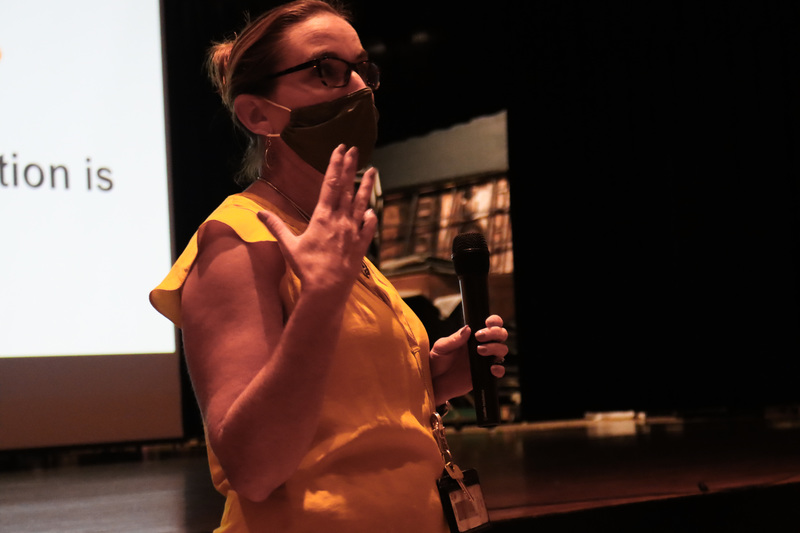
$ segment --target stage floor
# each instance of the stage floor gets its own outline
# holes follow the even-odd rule
[[[800,486],[800,419],[795,412],[779,412],[766,416],[730,416],[685,420],[676,417],[646,418],[628,412],[581,420],[506,425],[492,430],[469,427],[446,432],[454,459],[463,468],[477,468],[493,523],[507,525],[505,531],[544,531],[547,518],[609,508],[622,509],[644,502],[699,501],[712,495],[739,494],[752,489]],[[178,443],[99,450],[74,450],[57,453],[25,452],[4,455],[0,477],[0,532],[75,533],[108,532],[199,533],[212,531],[220,518],[223,500],[211,487],[201,443]],[[798,519],[793,530],[800,530],[800,515],[795,504],[785,511]],[[669,512],[653,507],[651,513]]]

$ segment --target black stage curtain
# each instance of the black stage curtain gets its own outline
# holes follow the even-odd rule
[[[800,57],[800,3],[747,1],[706,2],[702,1],[608,2],[554,0],[528,3],[511,17],[514,85],[509,114],[511,177],[524,416],[529,419],[578,416],[587,411],[626,409],[695,412],[751,410],[800,400],[797,375],[790,371],[800,351],[800,294],[798,290],[798,176]]]
[[[351,2],[365,47],[383,41],[387,51],[374,54],[384,67],[384,85],[376,95],[381,113],[381,144],[507,108],[522,388],[525,419],[581,415],[586,410],[629,409],[658,410],[747,409],[800,400],[796,377],[789,369],[800,348],[798,285],[798,94],[800,87],[800,4],[793,1],[688,1],[504,0],[468,6],[462,2]],[[225,194],[238,190],[230,179],[242,147],[202,72],[203,53],[210,42],[240,27],[245,9],[256,14],[277,2],[165,0],[175,231],[178,250]]]

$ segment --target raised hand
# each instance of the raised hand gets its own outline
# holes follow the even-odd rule
[[[301,235],[294,235],[279,217],[265,210],[258,214],[259,218],[276,238],[290,266],[303,283],[303,290],[327,292],[333,291],[348,294],[353,283],[361,268],[361,264],[377,227],[377,216],[368,206],[375,179],[376,172],[373,168],[366,172],[357,193],[353,193],[359,153],[356,148],[347,149],[343,144],[333,151],[323,182],[318,203],[307,228]]]

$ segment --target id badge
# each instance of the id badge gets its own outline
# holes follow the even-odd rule
[[[491,530],[489,519],[477,473],[474,469],[463,470],[463,486],[456,480],[449,476],[446,472],[437,482],[438,488],[444,511],[451,533],[483,532]],[[465,493],[466,489],[470,494]]]

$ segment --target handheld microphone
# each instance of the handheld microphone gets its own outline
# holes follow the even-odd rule
[[[470,327],[471,333],[468,342],[468,350],[477,422],[480,427],[492,427],[498,425],[500,420],[496,378],[490,373],[493,357],[484,357],[477,353],[478,342],[475,338],[475,332],[486,327],[485,322],[489,315],[488,276],[489,268],[489,250],[483,234],[475,232],[457,235],[453,242],[452,258],[458,279],[461,294],[464,323]]]

